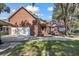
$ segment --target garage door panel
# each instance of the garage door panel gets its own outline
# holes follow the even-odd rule
[[[11,35],[30,35],[30,28],[28,27],[17,27],[19,28],[15,27],[12,27],[11,30]]]

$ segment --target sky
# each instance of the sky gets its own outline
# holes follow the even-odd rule
[[[49,21],[52,20],[53,9],[54,5],[53,3],[35,3],[34,11],[38,16],[44,20],[45,20]],[[32,3],[6,3],[6,5],[10,7],[11,10],[10,13],[6,13],[6,12],[0,14],[0,19],[8,19],[9,16],[13,14],[17,9],[18,11],[18,8],[22,6],[26,8],[28,10],[30,10],[32,6]]]

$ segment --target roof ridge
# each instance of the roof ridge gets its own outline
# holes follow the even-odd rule
[[[28,11],[25,7],[21,6],[9,17],[8,18],[9,20],[7,21],[10,21],[10,18],[14,15],[22,8],[29,13],[32,17],[36,18],[32,13]]]

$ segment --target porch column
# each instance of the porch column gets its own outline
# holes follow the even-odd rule
[[[4,26],[2,28],[3,33],[4,32],[6,32],[6,28],[8,27]]]
[[[4,32],[6,32],[6,27],[4,27]]]
[[[38,32],[39,28],[38,30],[38,25],[34,25],[34,27],[35,31],[34,29],[35,35],[33,36],[38,36]]]

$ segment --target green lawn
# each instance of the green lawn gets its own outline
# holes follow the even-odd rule
[[[3,53],[3,55],[7,55],[10,56],[15,55],[28,56],[50,56],[48,55],[53,56],[73,56],[71,55],[75,56],[79,55],[79,41],[75,40],[76,41],[66,41],[52,40],[48,41],[40,40],[33,40],[25,42],[22,44],[17,46],[13,49],[11,49]]]

